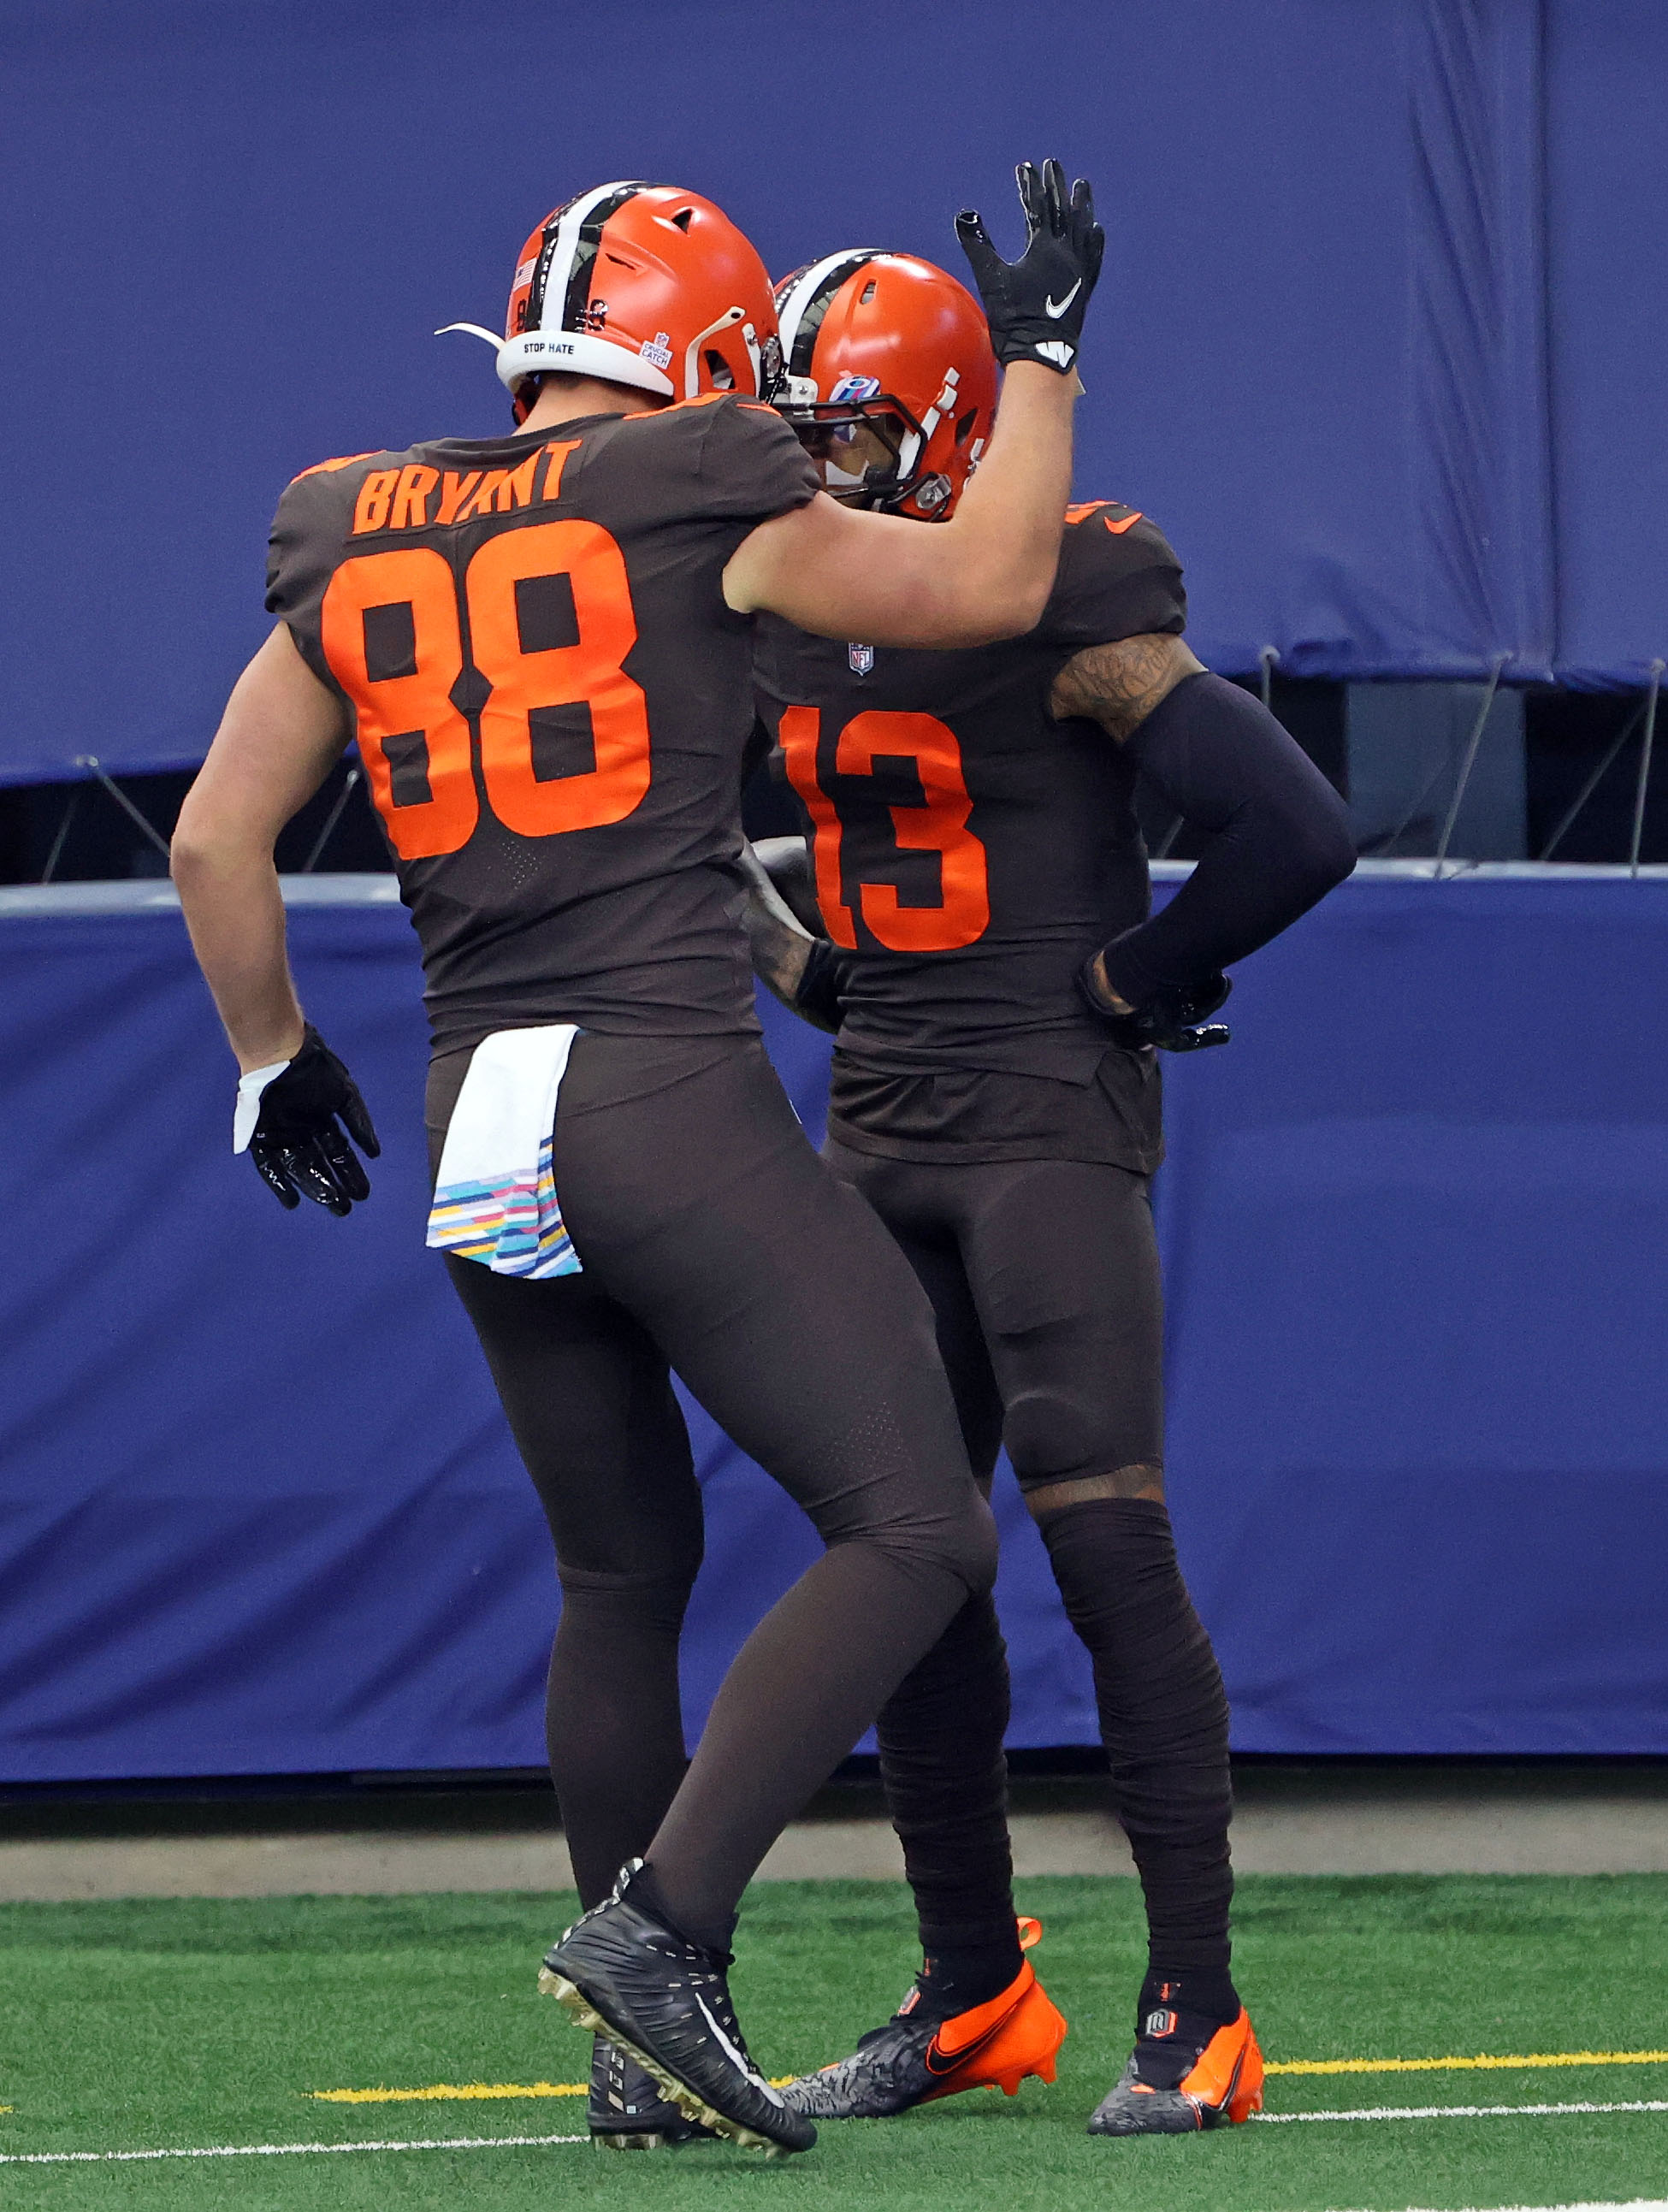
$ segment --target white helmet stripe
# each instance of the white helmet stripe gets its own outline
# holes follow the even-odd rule
[[[845,249],[809,266],[794,284],[779,309],[778,322],[784,361],[790,368],[803,314],[823,291],[831,289],[827,280],[837,272],[843,274],[877,257],[883,249]]]
[[[584,222],[600,202],[630,187],[630,180],[617,180],[595,188],[575,199],[563,213],[557,226],[554,247],[547,267],[538,323],[528,325],[531,330],[560,330],[569,283]]]

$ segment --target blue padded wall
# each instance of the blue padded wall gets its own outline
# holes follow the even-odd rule
[[[1241,1749],[1287,1752],[1668,1753],[1667,1526],[1660,1339],[1668,1284],[1668,883],[1415,880],[1359,876],[1241,973],[1230,1048],[1167,1066],[1171,1155],[1157,1188],[1169,1305],[1170,1486],[1184,1564],[1223,1660]],[[229,1146],[231,1072],[176,912],[0,916],[0,1214],[17,1227],[0,1280],[0,1778],[509,1765],[540,1759],[539,1693],[557,1601],[548,1537],[437,1258],[423,1250],[423,1031],[413,937],[393,903],[292,911],[293,951],[310,1011],[360,1077],[386,1145],[372,1201],[346,1221],[280,1212]],[[691,1728],[746,1629],[813,1551],[808,1523],[697,1413],[693,1423],[711,1530],[685,1652]],[[1087,1668],[1062,1620],[1036,1536],[1004,1474],[1001,1608],[1014,1659],[1017,1744],[1093,1741]],[[819,1125],[827,1041],[767,1007],[771,1048],[813,1137]]]

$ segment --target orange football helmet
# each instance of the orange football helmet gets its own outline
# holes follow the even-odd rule
[[[523,387],[542,373],[564,372],[626,385],[675,400],[724,390],[770,399],[779,378],[781,355],[771,288],[764,263],[749,240],[710,200],[675,187],[632,180],[594,187],[551,212],[522,248],[509,297],[504,338],[471,323],[446,325],[485,338],[497,351],[497,374],[514,400],[519,422],[533,395]]]
[[[776,297],[785,374],[777,404],[821,468],[825,489],[844,503],[892,511],[924,520],[947,519],[990,434],[996,400],[996,368],[984,313],[967,289],[945,270],[912,256],[856,248],[806,265],[777,285]]]

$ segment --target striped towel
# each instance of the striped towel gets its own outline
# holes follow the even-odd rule
[[[425,1240],[429,1248],[447,1250],[506,1275],[539,1279],[582,1271],[563,1220],[552,1170],[553,1131],[560,1087],[577,1026],[558,1024],[496,1032],[475,1048],[447,1129]]]

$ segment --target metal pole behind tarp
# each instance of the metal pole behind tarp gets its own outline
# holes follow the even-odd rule
[[[1630,877],[1637,878],[1647,790],[1653,751],[1657,706],[1665,662],[1659,658],[1651,663],[1651,683],[1647,702],[1641,754],[1636,790],[1629,857]]]
[[[1476,763],[1486,723],[1497,691],[1503,666],[1508,655],[1495,656],[1481,706],[1474,725],[1438,845],[1432,876],[1440,878],[1463,799]]]

